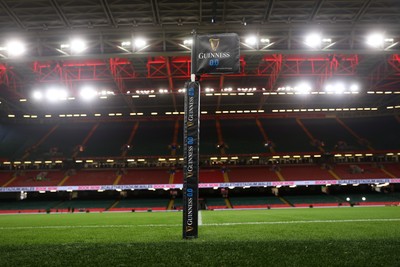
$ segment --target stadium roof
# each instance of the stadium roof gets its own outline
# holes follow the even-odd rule
[[[202,109],[209,114],[275,113],[300,112],[343,112],[355,114],[369,111],[384,113],[400,111],[400,44],[400,2],[396,0],[314,0],[214,1],[173,1],[161,0],[141,1],[123,0],[119,1],[93,0],[68,1],[56,0],[30,0],[22,1],[0,0],[0,116],[31,114],[43,116],[49,112],[50,105],[36,102],[31,98],[34,90],[44,91],[53,86],[64,86],[68,91],[68,97],[77,99],[50,106],[54,114],[99,112],[128,114],[135,113],[165,115],[183,111],[183,98],[180,92],[190,73],[190,44],[184,42],[195,32],[199,34],[233,32],[241,37],[241,74],[214,76],[207,75],[202,78]],[[101,104],[82,105],[78,100],[80,87],[89,85],[112,94],[102,95]],[[6,43],[12,40],[21,40],[25,45],[25,54],[19,57],[13,56]],[[81,54],[70,50],[70,41],[78,37],[87,42],[87,46]],[[321,39],[318,47],[307,46],[305,38],[309,34],[315,34]],[[367,44],[370,33],[382,37],[374,47]],[[249,36],[255,36],[256,44],[246,43]],[[134,45],[138,38],[142,38],[142,46]],[[340,96],[335,90],[335,85],[341,91]]]

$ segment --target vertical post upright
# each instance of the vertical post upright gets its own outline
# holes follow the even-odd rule
[[[195,70],[195,37],[194,35],[192,46],[192,55],[191,72],[193,73],[191,76],[191,81],[186,83],[185,90],[186,88],[184,107],[184,169],[183,192],[183,238],[185,239],[198,238],[198,194],[199,160],[199,140],[200,118],[200,83],[196,81],[194,72]]]

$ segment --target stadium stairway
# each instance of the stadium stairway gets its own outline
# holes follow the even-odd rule
[[[135,123],[133,127],[127,142],[128,145],[132,145],[131,144],[136,133],[139,126],[139,121]],[[121,156],[125,158],[128,151],[127,149],[123,149]]]
[[[294,205],[288,201],[288,200],[283,197],[278,197],[282,202],[292,207],[294,207]]]
[[[113,185],[118,185],[122,177],[122,175],[121,174],[117,175],[117,176],[114,182],[113,181]]]
[[[2,185],[2,187],[6,187],[10,184],[15,180],[16,180],[18,176],[16,175],[18,174],[14,173],[11,179],[6,182],[6,183]]]
[[[82,146],[84,147],[87,143],[98,127],[99,125],[99,123],[98,123],[94,125],[88,134],[82,142],[81,145]],[[74,158],[78,155],[79,151],[78,149],[72,156],[72,158]]]
[[[66,200],[62,200],[60,201],[51,208],[53,209],[57,209],[61,206],[62,206],[65,201]]]
[[[349,127],[339,118],[335,117],[337,118],[335,118],[338,123],[344,128],[360,142],[358,143],[361,143],[360,140],[364,139],[361,137],[356,133]],[[374,151],[374,148],[372,147],[368,144],[366,145],[369,150]]]
[[[172,144],[177,144],[179,129],[180,129],[179,122],[178,118],[175,122],[174,126],[174,130]],[[176,149],[171,149],[171,156],[175,156],[176,154]]]
[[[227,208],[229,209],[233,209],[233,207],[228,197],[224,198],[225,203]]]
[[[224,143],[223,138],[221,127],[221,125],[219,119],[216,119],[216,127],[218,139],[218,143],[221,144],[223,144]],[[225,153],[225,148],[221,148],[220,151],[221,155],[224,155]]]
[[[117,200],[114,201],[109,207],[105,208],[105,211],[107,211],[116,207],[120,202],[121,201],[117,199]]]
[[[285,179],[282,174],[279,170],[276,170],[275,172],[278,177],[280,181],[285,181]]]
[[[266,144],[269,140],[269,139],[262,125],[261,121],[257,118],[256,121],[256,123],[264,139],[264,141]],[[269,146],[269,149],[271,153],[275,153],[275,149],[271,146]]]
[[[301,118],[296,118],[296,121],[298,124],[303,130],[310,139],[310,141],[312,141],[316,139],[313,136],[308,130],[305,126],[300,119]],[[318,148],[321,152],[325,152],[325,151],[320,145]]]
[[[393,174],[384,168],[381,168],[381,171],[388,175],[390,178],[399,178],[397,177]]]
[[[175,172],[171,173],[170,172],[169,179],[169,184],[173,184],[174,183],[175,173]]]
[[[58,127],[58,125],[56,125],[50,129],[37,143],[32,146],[32,148],[36,148],[40,146]],[[22,160],[25,160],[30,154],[29,150],[28,152],[27,152],[22,156]]]
[[[228,173],[229,172],[225,171],[223,173],[223,178],[225,183],[229,183],[230,182]]]
[[[57,186],[61,186],[65,184],[64,183],[68,180],[70,176],[69,175],[65,175],[65,176],[60,182]]]
[[[171,198],[168,203],[167,208],[167,210],[172,210],[174,206],[175,199],[173,198]]]
[[[332,170],[328,170],[328,171],[330,174],[331,175],[337,180],[342,180],[338,174],[337,174]]]

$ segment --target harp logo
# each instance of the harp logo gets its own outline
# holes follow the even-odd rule
[[[210,38],[209,40],[212,51],[216,52],[217,49],[219,45],[220,39],[218,38]]]

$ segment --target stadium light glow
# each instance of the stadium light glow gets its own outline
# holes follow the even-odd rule
[[[86,50],[87,46],[84,40],[80,39],[72,39],[70,43],[70,48],[72,53],[80,53]]]
[[[376,48],[383,48],[384,42],[384,38],[383,34],[377,33],[371,33],[367,38],[366,43],[370,46]]]
[[[39,91],[34,91],[32,95],[33,99],[38,100],[42,100],[43,98],[43,93]]]
[[[305,40],[305,44],[310,47],[313,48],[319,48],[321,46],[322,40],[321,35],[316,33],[313,33],[306,36]]]
[[[325,85],[325,92],[329,94],[354,94],[359,92],[359,85],[355,83],[349,85],[344,82],[338,81],[334,83],[329,83]]]
[[[121,46],[124,47],[130,47],[131,46],[131,42],[129,41],[123,41],[122,43],[121,41]]]
[[[192,39],[185,39],[183,42],[184,45],[192,45],[193,41]]]
[[[145,40],[142,38],[136,38],[134,42],[135,48],[139,49],[144,47],[147,43],[146,40]]]
[[[45,96],[48,101],[53,102],[60,100],[66,100],[68,96],[68,94],[66,90],[54,88],[51,88],[46,91]]]
[[[80,96],[83,100],[87,101],[91,101],[93,98],[97,96],[97,92],[94,88],[90,87],[83,87],[80,91]]]
[[[20,56],[24,54],[26,50],[25,46],[21,41],[17,40],[12,40],[7,43],[6,48],[9,56],[14,57],[14,56],[16,57]]]
[[[257,40],[256,36],[249,36],[245,39],[245,43],[251,46],[253,46],[257,44]]]

